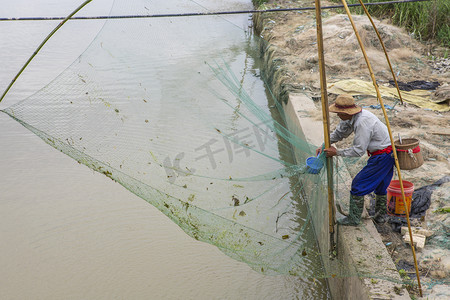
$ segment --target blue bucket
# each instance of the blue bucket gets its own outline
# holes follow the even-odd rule
[[[311,174],[317,174],[319,173],[323,166],[323,161],[321,160],[317,157],[310,157],[306,159],[307,172]]]

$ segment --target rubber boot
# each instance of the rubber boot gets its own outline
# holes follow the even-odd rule
[[[373,217],[373,219],[376,223],[381,224],[385,223],[386,221],[385,214],[386,216],[386,209],[387,195],[375,195],[375,202],[376,200],[375,207],[375,213]]]
[[[362,213],[364,206],[364,196],[358,196],[352,195],[350,196],[350,200],[349,211],[348,216],[341,219],[338,219],[337,222],[339,225],[348,226],[357,226],[360,222]]]

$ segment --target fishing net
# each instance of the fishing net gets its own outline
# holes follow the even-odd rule
[[[259,67],[259,48],[262,42],[249,29],[248,16],[193,16],[178,18],[109,19],[83,54],[52,82],[33,95],[3,110],[50,145],[90,168],[112,179],[157,208],[193,238],[216,246],[230,257],[246,263],[259,272],[270,274],[285,274],[317,279],[354,276],[377,277],[398,281],[397,277],[390,278],[371,266],[364,271],[364,263],[357,273],[348,262],[334,257],[331,249],[320,249],[317,240],[328,239],[328,233],[322,234],[312,224],[328,224],[327,173],[324,167],[315,175],[305,163],[305,158],[315,156],[316,145],[309,144],[301,133],[292,131],[291,121],[285,116],[281,103],[271,95],[268,89],[264,94],[264,76]],[[216,3],[185,1],[157,2],[116,0],[110,15],[133,15],[216,11],[225,8]],[[352,170],[358,170],[365,163],[364,159],[338,160],[334,167],[334,190],[336,199],[347,199]],[[364,238],[373,239],[372,234],[361,227]],[[233,7],[233,3],[226,2],[226,7]],[[324,285],[326,281],[320,280],[316,283]],[[374,251],[365,249],[367,255]],[[323,129],[317,128],[318,135]]]

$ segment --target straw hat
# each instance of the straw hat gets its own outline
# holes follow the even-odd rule
[[[352,96],[347,94],[342,94],[337,97],[335,103],[331,104],[329,107],[329,111],[337,113],[345,113],[349,115],[353,115],[359,113],[362,109],[362,108],[356,105],[354,100]]]

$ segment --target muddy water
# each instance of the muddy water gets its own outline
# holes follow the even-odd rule
[[[327,299],[329,294],[312,280],[286,276],[265,276],[253,271],[245,264],[230,259],[213,246],[196,241],[189,237],[175,224],[153,207],[102,175],[94,172],[54,149],[4,114],[0,114],[0,265],[0,299],[257,299]],[[1,104],[0,109],[11,105],[40,89],[74,61],[101,28],[103,21],[75,21],[66,25],[64,34],[55,34],[37,59],[33,62]],[[0,22],[0,88],[2,92],[15,74],[41,41],[56,26],[57,21]],[[1,17],[36,16],[65,16],[82,1],[69,0],[61,1],[47,0],[35,1],[19,0],[2,5]],[[97,0],[85,9],[81,15],[108,14],[111,0]],[[245,27],[249,16],[239,16],[233,20]],[[250,1],[239,0],[240,9],[251,8]]]

